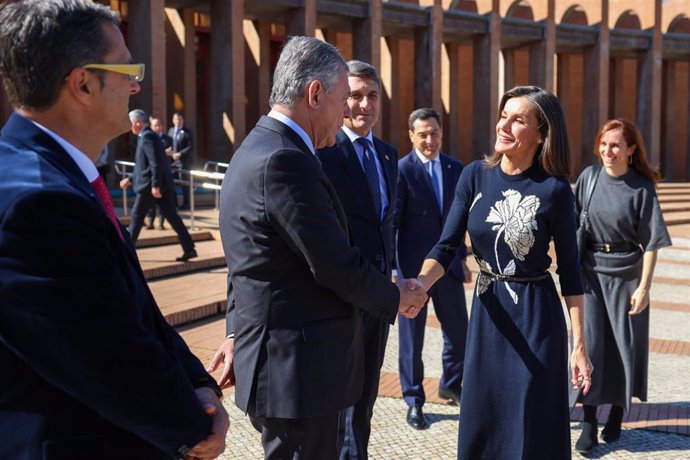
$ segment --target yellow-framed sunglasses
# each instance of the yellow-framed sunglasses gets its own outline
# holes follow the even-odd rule
[[[145,64],[142,63],[138,64],[87,64],[80,67],[87,69],[103,70],[116,73],[126,75],[132,80],[138,82],[142,82],[145,74]]]

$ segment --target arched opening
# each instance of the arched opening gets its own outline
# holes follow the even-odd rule
[[[562,18],[561,23],[566,24],[578,25],[585,26],[589,25],[588,20],[586,13],[583,8],[579,5],[574,5],[567,9]]]
[[[615,24],[614,28],[618,29],[622,29],[641,30],[641,23],[638,15],[632,10],[627,10],[621,14]]]

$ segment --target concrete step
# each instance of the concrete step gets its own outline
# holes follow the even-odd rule
[[[215,316],[225,311],[227,303],[227,268],[221,268],[148,282],[161,311],[170,325],[177,326]]]
[[[678,202],[671,202],[660,200],[660,205],[662,212],[666,213],[669,212],[690,211],[690,200],[686,201]]]
[[[681,211],[675,212],[669,211],[663,213],[665,222],[666,222],[667,226],[672,226],[686,224],[690,223],[690,210],[686,211]]]
[[[187,274],[197,271],[225,267],[225,259],[220,241],[214,240],[202,241],[196,244],[196,250],[199,256],[186,262],[177,262],[175,259],[183,253],[181,246],[177,245],[158,246],[139,249],[137,251],[142,268],[146,277],[149,281],[160,278]]]
[[[144,229],[140,234],[139,238],[136,243],[136,248],[145,248],[158,246],[173,245],[179,244],[179,238],[175,232],[167,226],[167,230],[152,230]],[[195,243],[212,240],[214,240],[214,236],[212,232],[208,231],[190,231],[190,235]]]

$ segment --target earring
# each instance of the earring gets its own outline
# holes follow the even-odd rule
[[[628,164],[631,165],[632,165],[633,160],[632,159],[632,155],[633,154],[629,155],[628,160]]]

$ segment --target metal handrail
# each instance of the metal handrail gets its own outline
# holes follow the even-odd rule
[[[122,179],[130,177],[135,167],[135,163],[133,162],[119,160],[115,160],[115,171],[120,175]],[[128,216],[128,189],[122,189],[123,205],[123,212],[124,216]],[[132,169],[128,173],[128,168]]]
[[[222,167],[226,172],[229,166],[229,163],[220,162],[214,161],[206,161],[203,168],[204,171],[208,171],[212,167],[214,172],[219,173]],[[217,191],[215,191],[215,208],[219,210],[219,204],[220,188],[212,188]]]
[[[214,171],[206,171],[177,169],[172,172],[178,177],[174,180],[174,184],[189,187],[190,205],[190,228],[194,230],[195,212],[195,198],[194,191],[196,186],[207,189],[214,190],[216,194],[216,209],[218,209],[219,197],[218,197],[221,187],[220,183],[226,174],[217,170],[219,168],[227,168],[228,163],[212,162],[207,162],[204,168],[208,165],[212,166],[217,169]],[[135,162],[123,161],[119,160],[115,162],[115,170],[123,179],[131,176],[135,166]],[[128,203],[127,196],[128,188],[123,191],[123,203],[124,215],[128,216]],[[208,181],[202,182],[195,185],[195,177],[208,179]],[[184,176],[188,176],[188,180],[183,179]]]

